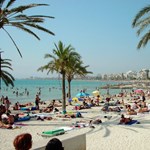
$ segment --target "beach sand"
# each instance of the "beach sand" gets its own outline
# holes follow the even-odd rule
[[[49,130],[59,127],[64,126],[70,126],[77,121],[79,121],[83,120],[88,122],[90,119],[98,117],[101,118],[102,122],[100,125],[95,125],[94,124],[95,128],[85,127],[86,128],[75,129],[71,131],[69,131],[63,135],[56,136],[58,137],[56,138],[68,137],[72,135],[74,133],[78,133],[80,134],[85,133],[86,135],[86,149],[89,150],[144,150],[148,150],[150,149],[149,138],[150,140],[150,135],[149,131],[150,127],[150,113],[134,115],[131,117],[135,120],[139,120],[140,124],[126,125],[118,125],[120,118],[121,113],[116,113],[112,112],[106,113],[100,111],[101,107],[92,107],[91,109],[87,109],[79,111],[82,113],[82,114],[84,118],[66,119],[59,118],[56,120],[50,120],[52,121],[44,120],[44,121],[33,119],[29,121],[23,122],[22,121],[21,128],[13,129],[0,129],[0,150],[12,150],[14,149],[13,145],[13,141],[15,137],[19,134],[28,132],[32,134],[33,140],[33,145],[40,142],[41,141],[45,139],[41,136],[37,134],[39,133],[43,133],[41,132]],[[106,118],[103,116],[113,116],[110,118]],[[70,107],[70,112],[73,106],[69,106],[68,108]]]

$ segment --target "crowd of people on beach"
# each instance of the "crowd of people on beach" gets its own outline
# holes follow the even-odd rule
[[[130,93],[126,91],[122,91],[117,95],[110,96],[110,95],[102,98],[99,94],[94,97],[87,96],[85,97],[81,97],[80,100],[76,99],[65,105],[71,105],[76,112],[63,114],[60,110],[62,103],[60,100],[53,100],[47,105],[47,107],[45,102],[41,101],[40,96],[37,94],[35,97],[35,104],[31,103],[21,104],[18,102],[14,103],[13,110],[19,110],[23,107],[23,110],[28,112],[28,113],[24,115],[29,115],[30,112],[35,113],[52,113],[52,112],[56,113],[56,117],[63,118],[83,118],[82,113],[78,111],[85,109],[90,109],[93,107],[100,107],[101,105],[101,111],[108,112],[126,112],[126,115],[136,115],[139,113],[149,112],[150,108],[148,104],[146,102],[146,97],[150,96],[149,90],[144,92],[142,89],[141,92],[137,94],[133,89]],[[2,96],[1,98],[0,113],[0,127],[2,128],[6,128],[10,129],[14,123],[22,114],[17,113],[15,114],[11,114],[10,107],[11,102],[10,101],[6,95],[6,97]],[[48,120],[52,120],[53,118],[49,116],[39,116],[38,115],[37,120],[42,120],[46,119]],[[124,99],[129,95],[131,99],[129,99],[125,104]],[[46,107],[40,107],[43,103]],[[36,110],[36,112],[33,111]]]
[[[87,126],[91,128],[95,128],[95,125],[102,124],[102,120],[99,116],[99,118],[82,119],[84,118],[84,116],[81,110],[92,109],[92,107],[98,107],[100,111],[106,114],[103,118],[111,119],[111,116],[108,116],[109,112],[117,113],[120,115],[120,119],[118,120],[118,124],[129,124],[133,121],[134,115],[140,114],[142,113],[146,113],[150,111],[150,105],[147,100],[150,100],[150,92],[147,90],[142,90],[138,93],[134,90],[128,91],[124,90],[121,90],[121,92],[115,95],[107,95],[103,96],[99,95],[93,96],[80,97],[80,99],[76,99],[68,102],[66,105],[70,105],[72,109],[72,112],[69,112],[63,113],[61,108],[62,106],[62,101],[58,100],[53,100],[49,102],[49,104],[46,102],[41,101],[40,96],[41,95],[36,94],[34,103],[31,103],[21,104],[17,102],[11,107],[11,103],[8,97],[6,96],[7,97],[2,96],[0,102],[1,100],[0,111],[0,128],[11,129],[13,128],[14,123],[18,121],[19,118],[23,116],[27,116],[31,118],[30,114],[31,114],[37,117],[33,119],[44,121],[45,120],[50,120],[48,121],[55,119],[52,117],[59,118],[66,118],[70,119],[77,118],[81,118],[81,120],[77,122],[76,121],[75,127],[78,127],[80,123],[81,124],[88,124]],[[27,145],[25,150],[29,150],[32,146],[32,135],[28,133],[18,135],[15,139],[13,144],[16,150],[20,150],[20,147],[22,147],[23,142],[26,142],[26,146]],[[50,145],[54,142],[59,142],[55,139],[54,141],[50,141],[46,147],[46,150],[48,150]],[[37,114],[41,114],[43,113],[48,114],[52,113],[56,115],[51,116],[45,115],[47,116],[35,115]],[[20,108],[30,108],[23,111],[19,111],[22,109]],[[62,143],[61,146],[59,146],[63,149]],[[141,123],[139,122],[137,121],[137,123]],[[34,109],[30,109],[33,108],[34,106]],[[132,115],[133,117],[130,116]],[[22,139],[23,141],[20,140]]]

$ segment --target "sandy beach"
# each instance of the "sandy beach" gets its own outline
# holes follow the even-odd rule
[[[83,116],[83,118],[68,118],[62,119],[64,118],[58,118],[54,120],[45,120],[43,121],[39,120],[35,120],[37,119],[32,117],[30,121],[21,122],[16,125],[20,128],[10,129],[0,129],[1,136],[0,137],[0,149],[3,150],[12,150],[14,149],[13,145],[13,141],[15,137],[19,134],[28,132],[32,134],[33,140],[33,148],[36,143],[38,143],[38,144],[44,140],[48,140],[50,139],[45,138],[40,135],[39,134],[43,132],[61,127],[70,127],[78,121],[84,121],[88,123],[90,119],[101,118],[102,122],[102,123],[98,125],[93,125],[96,127],[94,128],[86,127],[80,128],[76,128],[70,131],[67,131],[64,135],[55,136],[60,139],[60,140],[66,137],[68,138],[74,134],[75,133],[81,134],[85,133],[86,135],[86,149],[89,150],[121,150],[119,149],[126,150],[149,150],[149,140],[150,136],[149,132],[150,126],[150,113],[148,112],[130,116],[125,113],[123,109],[122,112],[105,112],[101,111],[102,106],[96,106],[98,107],[93,107],[90,109],[86,109],[80,110],[80,111]],[[132,119],[137,120],[141,123],[139,124],[125,125],[120,125],[118,124],[120,119],[121,114],[125,114],[126,117],[132,117]],[[68,111],[75,111],[76,110],[72,110],[73,106],[67,106]],[[124,99],[126,102],[129,97],[128,97]],[[149,100],[147,97],[147,102],[149,102]]]

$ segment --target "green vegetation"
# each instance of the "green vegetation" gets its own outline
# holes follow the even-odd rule
[[[81,77],[81,78],[86,76],[88,74],[92,74],[92,72],[88,71],[87,72],[87,67],[90,67],[88,66],[83,66],[83,62],[80,60],[81,58],[79,54],[78,53],[75,55],[78,55],[78,57],[69,57],[67,67],[66,74],[66,78],[68,82],[68,97],[71,98],[71,82],[74,78],[74,76],[76,76]]]
[[[42,15],[27,15],[23,12],[33,8],[41,6],[49,6],[46,4],[40,4],[32,3],[34,4],[23,5],[15,7],[11,7],[18,1],[14,0],[10,0],[8,1],[4,0],[0,0],[0,29],[4,30],[11,40],[15,46],[19,53],[22,58],[22,55],[15,41],[11,35],[6,29],[6,27],[10,27],[9,26],[17,28],[22,30],[23,31],[28,33],[35,37],[36,39],[40,40],[40,37],[31,29],[35,29],[43,31],[49,34],[54,35],[54,33],[47,29],[41,26],[40,24],[44,22],[46,18],[54,18],[54,17]],[[10,62],[12,60],[8,59],[1,59],[0,74],[0,80],[1,82],[1,78],[7,86],[10,84],[13,86],[14,86],[13,82],[14,80],[13,76],[9,73],[8,72],[3,70],[3,68],[8,68],[12,70]]]
[[[42,71],[43,72],[45,70],[49,71],[47,73],[48,75],[51,71],[52,74],[54,71],[61,74],[62,76],[62,91],[63,101],[62,108],[63,112],[66,112],[66,95],[65,82],[66,76],[69,83],[70,83],[73,78],[75,74],[82,75],[84,76],[85,74],[90,73],[86,70],[87,66],[82,66],[84,62],[80,61],[81,56],[76,52],[75,53],[75,49],[71,46],[72,45],[66,46],[60,41],[59,41],[57,46],[55,43],[55,49],[53,49],[53,55],[49,54],[45,54],[45,57],[43,58],[50,58],[51,60],[45,65],[39,68],[38,71]]]
[[[15,79],[14,78],[10,73],[7,73],[9,72],[4,69],[14,70],[11,68],[11,65],[10,61],[12,60],[8,59],[0,59],[1,63],[0,77],[4,82],[7,87],[9,85],[14,86],[14,83],[13,83]],[[1,89],[1,84],[0,87]]]
[[[146,32],[145,33],[142,37],[138,44],[137,48],[140,49],[142,46],[145,47],[150,39],[150,32],[149,28],[150,22],[150,14],[149,16],[150,10],[150,5],[149,5],[145,7],[138,12],[133,21],[132,26],[135,27],[140,28],[137,30],[137,34],[138,36],[142,34],[140,33],[142,33],[147,29],[149,30]]]
[[[46,18],[54,18],[54,17],[42,15],[30,15],[30,16],[25,14],[24,11],[26,11],[32,8],[42,6],[49,6],[46,4],[35,4],[23,5],[15,7],[12,8],[13,4],[17,1],[13,0],[9,0],[9,1],[6,5],[6,0],[0,0],[0,29],[3,29],[7,34],[10,38],[18,51],[21,57],[22,57],[22,55],[15,41],[10,34],[6,29],[5,27],[8,26],[17,27],[15,28],[21,29],[21,30],[30,34],[36,38],[36,39],[40,40],[40,37],[29,28],[36,29],[37,29],[45,32],[49,34],[54,35],[54,33],[49,30],[45,28],[38,24],[40,24],[44,22]]]

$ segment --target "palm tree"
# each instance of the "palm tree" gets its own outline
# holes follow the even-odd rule
[[[42,71],[42,73],[45,70],[49,71],[47,73],[48,75],[51,71],[52,74],[54,71],[61,74],[62,76],[62,94],[63,98],[61,99],[63,99],[62,104],[62,109],[65,114],[66,110],[66,94],[65,85],[65,81],[67,66],[69,58],[69,57],[73,57],[73,55],[77,54],[74,52],[74,48],[70,45],[66,47],[60,40],[58,43],[58,47],[55,43],[54,46],[55,44],[55,49],[53,49],[53,53],[54,55],[49,54],[45,54],[45,58],[49,58],[52,59],[48,64],[43,66],[38,69],[38,71]]]
[[[54,17],[42,15],[28,15],[24,14],[24,11],[28,10],[35,7],[44,6],[48,6],[48,4],[32,4],[19,6],[12,8],[11,6],[17,1],[13,0],[9,0],[9,2],[3,7],[6,0],[0,0],[0,29],[3,29],[12,41],[19,53],[21,57],[22,57],[21,53],[16,43],[12,37],[9,33],[5,28],[5,26],[12,26],[22,30],[32,35],[37,39],[40,40],[39,36],[33,32],[30,28],[34,28],[48,33],[52,35],[54,35],[54,33],[49,30],[45,28],[40,25],[39,24],[44,22],[46,18],[54,18]]]
[[[85,77],[85,75],[90,74],[88,73],[93,73],[88,71],[87,70],[86,68],[90,66],[83,66],[83,63],[80,59],[80,57],[75,57],[71,58],[70,56],[69,60],[68,67],[67,66],[66,76],[68,83],[68,98],[71,98],[71,82],[74,78],[75,74],[76,76]],[[78,52],[77,54],[79,55]]]
[[[145,7],[138,12],[133,21],[132,24],[133,27],[138,27],[139,29],[137,30],[137,34],[138,36],[147,29],[149,28],[150,22],[150,14],[149,16],[150,10],[150,5],[149,5]],[[137,48],[139,49],[143,46],[144,48],[150,39],[150,30],[148,30],[143,36],[139,42]]]
[[[10,61],[12,60],[8,59],[0,59],[1,67],[0,65],[1,69],[0,72],[1,70],[0,75],[0,82],[2,78],[2,80],[3,80],[6,86],[10,86],[8,85],[14,86],[14,83],[13,83],[15,79],[14,78],[9,72],[4,69],[14,70],[11,68],[11,64]],[[1,88],[1,81],[0,83],[0,90]]]

